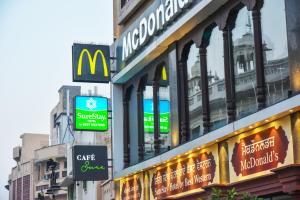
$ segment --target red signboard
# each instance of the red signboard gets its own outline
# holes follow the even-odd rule
[[[129,180],[124,183],[123,183],[121,191],[121,199],[124,200],[140,200],[142,197],[142,187],[141,182],[139,177],[135,178],[133,178]]]
[[[216,169],[216,165],[213,154],[205,152],[199,155],[185,159],[169,165],[158,170],[154,174],[152,178],[151,188],[154,198],[160,199],[169,196],[182,193],[188,191],[206,186],[210,183],[212,183],[214,178]]]
[[[277,167],[279,163],[284,164],[285,159],[287,155],[288,146],[289,142],[284,130],[280,126],[277,130],[274,126],[260,132],[241,139],[239,143],[235,143],[234,147],[231,161],[235,172],[238,177],[240,175],[245,176],[271,169]]]

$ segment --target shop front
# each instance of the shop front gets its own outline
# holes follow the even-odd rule
[[[267,199],[299,199],[300,185],[300,113],[299,76],[298,72],[300,49],[300,33],[295,24],[300,23],[300,17],[297,10],[300,6],[299,2],[295,0],[212,0],[164,0],[138,4],[130,10],[130,14],[121,21],[121,33],[113,46],[117,60],[113,65],[116,69],[116,74],[112,78],[112,107],[113,111],[114,178],[116,189],[116,199],[128,200],[175,199],[207,199],[212,193],[213,189],[229,190],[233,188],[240,194],[248,193]],[[122,8],[130,8],[130,2]]]
[[[117,180],[119,197],[123,200],[160,199],[196,199],[200,198],[207,199],[211,194],[212,188],[227,190],[235,188],[239,194],[248,193],[258,196],[271,199],[275,197],[282,199],[299,199],[300,166],[297,162],[297,156],[294,154],[299,154],[299,144],[295,141],[299,139],[299,113],[294,114],[285,116],[271,122],[260,122],[262,124],[250,130],[232,133],[226,138],[207,146],[194,148],[182,154],[180,154],[165,161]]]

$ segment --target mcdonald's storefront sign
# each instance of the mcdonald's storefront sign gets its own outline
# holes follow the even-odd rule
[[[72,58],[73,82],[87,82],[106,83],[110,81],[110,50],[108,45],[81,44],[75,43],[72,47]]]

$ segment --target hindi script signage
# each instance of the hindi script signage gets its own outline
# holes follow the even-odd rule
[[[213,182],[215,176],[216,168],[216,164],[215,159],[212,152],[204,152],[206,153],[197,154],[188,158],[182,160],[178,160],[176,163],[170,164],[157,170],[152,177],[151,190],[153,195],[155,199],[160,199],[165,197],[170,196],[189,191],[194,189],[198,189],[209,184]]]
[[[121,185],[121,199],[124,200],[138,200],[142,199],[143,188],[142,185],[143,184],[140,176],[136,176],[128,180],[123,181]]]
[[[235,143],[232,156],[231,162],[235,172],[238,177],[240,175],[245,176],[250,175],[259,172],[272,169],[277,167],[279,163],[284,164],[287,153],[289,142],[286,133],[282,127],[276,128],[273,126],[260,132],[241,139],[239,143]]]

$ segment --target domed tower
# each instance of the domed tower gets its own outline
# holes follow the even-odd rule
[[[193,78],[199,76],[200,76],[201,72],[200,71],[200,56],[198,53],[197,58],[197,59],[193,66],[191,68],[191,78]]]
[[[189,88],[190,95],[192,95],[200,91],[201,89],[201,80],[200,63],[200,55],[197,55],[197,58],[195,62],[191,68],[191,74],[189,74],[188,88]]]
[[[250,16],[248,16],[248,21],[247,25],[248,29],[246,33],[240,38],[234,41],[234,60],[235,72],[238,74],[253,70],[254,68],[254,41],[254,37],[252,31],[251,25]]]

